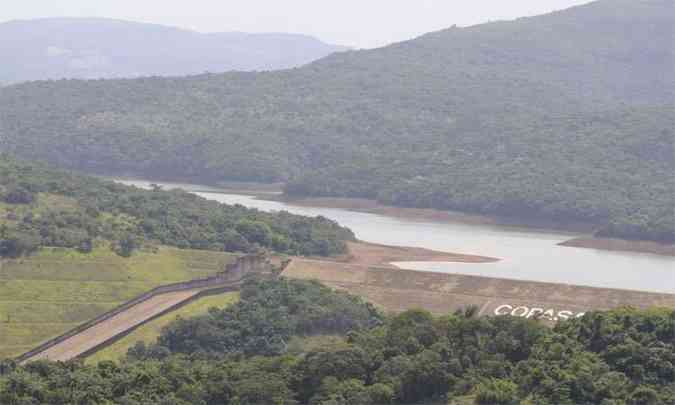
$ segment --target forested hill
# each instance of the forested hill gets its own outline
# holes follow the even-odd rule
[[[304,65],[335,52],[343,51],[348,48],[328,44],[307,35],[275,33],[257,33],[253,34],[236,32],[202,33],[167,26],[99,18],[49,18],[43,19],[10,21],[0,24],[0,60],[4,61],[0,69],[0,82],[13,82],[33,80],[70,78],[100,78],[185,75],[236,70],[244,71],[285,69]]]
[[[543,16],[442,31],[380,49],[336,54],[302,68],[281,72],[212,74],[179,79],[152,78],[129,80],[40,82],[0,88],[0,133],[6,149],[18,155],[94,172],[184,178],[195,177],[203,181],[235,180],[286,181],[289,194],[369,197],[393,204],[594,223],[603,235],[675,241],[674,194],[675,91],[673,83],[675,14],[671,0],[603,0]]]
[[[95,178],[57,170],[42,165],[16,161],[0,154],[0,257],[18,257],[30,254],[43,247],[60,247],[76,249],[83,253],[89,253],[96,247],[110,247],[122,256],[128,257],[136,250],[149,244],[155,247],[159,244],[183,248],[235,252],[255,252],[265,249],[282,253],[312,255],[334,255],[346,252],[346,241],[355,239],[352,232],[332,221],[321,217],[312,218],[283,213],[266,213],[236,205],[232,206],[210,201],[184,191],[143,190]]]

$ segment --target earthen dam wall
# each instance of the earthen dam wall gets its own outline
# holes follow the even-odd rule
[[[315,279],[327,285],[357,294],[389,311],[397,312],[412,308],[423,308],[437,314],[443,314],[471,306],[477,306],[481,315],[510,315],[524,317],[538,317],[553,321],[563,320],[583,315],[586,311],[611,309],[626,306],[641,308],[652,307],[675,308],[675,294],[665,294],[548,283],[513,280],[465,275],[426,272],[398,269],[382,268],[296,259],[287,266],[282,275],[286,277],[300,279]]]
[[[18,363],[22,363],[41,358],[51,358],[57,360],[65,360],[90,354],[145,323],[203,295],[216,292],[237,290],[247,276],[256,275],[272,275],[272,266],[268,258],[258,255],[250,255],[238,258],[236,262],[227,264],[225,270],[211,277],[160,286],[145,293],[69,331],[46,342],[15,359]],[[157,297],[182,291],[191,293],[181,295],[181,298],[171,302],[168,307],[160,307],[155,310],[142,313],[139,319],[122,327],[110,328],[107,332],[105,326],[106,322],[112,323],[140,306],[144,303]],[[78,336],[91,331],[95,328],[104,330],[103,335],[96,335],[96,344],[89,342],[83,346],[80,341],[75,345]],[[49,356],[48,353],[58,352],[60,356]],[[65,349],[68,345],[77,347]]]

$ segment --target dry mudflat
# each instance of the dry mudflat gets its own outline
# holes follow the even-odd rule
[[[414,248],[385,246],[359,242],[350,244],[350,254],[333,261],[321,259],[294,258],[283,271],[282,276],[297,279],[314,279],[334,288],[345,290],[361,296],[388,311],[397,312],[412,308],[423,308],[440,315],[471,306],[477,307],[481,315],[509,315],[525,317],[542,316],[551,321],[566,319],[594,310],[606,310],[622,307],[648,308],[652,307],[675,308],[675,295],[550,283],[524,281],[466,275],[424,272],[401,269],[391,265],[390,261],[423,261],[488,262],[496,259],[475,256],[455,255]]]
[[[413,261],[445,262],[478,263],[486,263],[498,261],[500,259],[489,257],[455,253],[450,253],[440,252],[423,248],[390,246],[363,242],[348,242],[349,253],[331,260],[332,261],[367,266],[376,266],[392,268],[398,268],[392,264],[392,262]],[[320,258],[321,261],[328,261],[324,258]]]

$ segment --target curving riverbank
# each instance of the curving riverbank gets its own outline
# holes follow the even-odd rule
[[[599,238],[592,236],[598,227],[593,224],[578,222],[563,222],[550,220],[492,216],[425,208],[400,207],[381,204],[375,200],[356,198],[322,197],[296,197],[283,194],[283,183],[266,184],[262,183],[221,182],[209,186],[186,183],[167,183],[194,192],[202,192],[247,195],[265,201],[274,201],[298,207],[331,208],[386,216],[403,219],[477,225],[500,226],[526,230],[540,231],[571,232],[570,239],[558,244],[561,246],[609,251],[643,253],[667,256],[675,256],[675,244],[666,244],[643,240],[627,240],[615,238]],[[131,183],[148,182],[147,180],[128,178],[118,179]],[[580,238],[579,234],[587,234]]]
[[[456,274],[590,286],[597,287],[671,293],[675,292],[674,256],[559,246],[563,242],[576,238],[589,237],[588,232],[560,231],[511,225],[499,225],[494,221],[460,221],[448,217],[450,213],[439,211],[386,207],[390,215],[374,213],[378,208],[373,201],[340,199],[342,208],[335,208],[334,199],[322,199],[318,205],[315,199],[280,203],[276,194],[247,192],[241,193],[204,191],[204,186],[164,184],[167,188],[181,187],[205,198],[229,204],[238,204],[268,212],[283,211],[301,215],[326,217],[352,229],[359,240],[368,242],[370,246],[405,246],[439,252],[453,252],[442,260],[441,256],[424,254],[420,251],[390,250],[371,253],[370,263],[395,259],[393,266],[417,271]],[[150,181],[135,181],[126,183],[148,188]],[[476,257],[500,258],[500,261],[487,261]],[[418,254],[422,255],[419,261],[409,261]],[[440,260],[428,261],[433,256]],[[400,262],[396,256],[405,256]],[[343,256],[342,260],[351,260]]]
[[[417,220],[459,223],[473,225],[483,225],[504,226],[534,230],[572,232],[589,234],[589,236],[572,238],[559,244],[561,246],[613,251],[645,253],[669,256],[675,256],[675,245],[642,240],[628,240],[613,238],[598,238],[591,235],[596,228],[592,225],[581,223],[563,223],[554,221],[532,220],[527,220],[520,218],[508,218],[464,213],[460,212],[421,208],[400,207],[384,205],[374,200],[350,198],[307,197],[297,198],[284,195],[261,192],[256,193],[250,190],[228,190],[228,192],[252,195],[261,200],[277,201],[292,205],[303,207],[318,207],[343,209],[351,211],[368,213],[406,219]]]
[[[588,248],[613,251],[648,253],[667,256],[675,256],[675,245],[662,244],[657,242],[648,241],[615,239],[616,238],[601,238],[591,237],[585,238],[576,238],[563,242],[558,245],[562,246]]]

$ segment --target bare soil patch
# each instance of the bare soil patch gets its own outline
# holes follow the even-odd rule
[[[372,266],[385,267],[396,269],[398,268],[390,263],[394,262],[411,261],[419,262],[423,261],[436,262],[486,263],[499,261],[499,259],[485,256],[479,256],[456,253],[448,253],[413,247],[402,247],[382,245],[359,241],[357,242],[348,242],[349,252],[348,254],[332,259],[332,261],[364,266]],[[317,258],[317,260],[327,261],[327,258]]]

